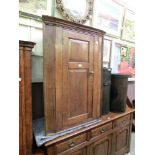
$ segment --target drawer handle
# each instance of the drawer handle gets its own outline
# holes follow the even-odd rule
[[[69,143],[70,148],[71,147],[75,146],[75,141],[74,143],[73,141]]]
[[[103,128],[99,131],[102,133],[103,133],[107,130],[104,128]]]

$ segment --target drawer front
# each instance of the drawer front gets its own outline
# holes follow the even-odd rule
[[[86,133],[79,135],[71,138],[67,140],[55,145],[57,154],[67,150],[76,146],[86,141]]]
[[[111,129],[112,129],[112,122],[111,122],[107,124],[106,124],[91,130],[91,138],[98,136],[105,133]]]
[[[130,115],[126,115],[126,116],[120,118],[114,121],[114,127],[124,126],[130,123]]]

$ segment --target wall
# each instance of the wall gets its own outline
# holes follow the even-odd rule
[[[43,79],[43,47],[43,43],[42,24],[41,22],[33,20],[33,19],[24,18],[20,17],[19,22],[20,20],[19,29],[19,35],[20,33],[19,39],[21,40],[32,41],[36,43],[35,47],[33,48],[32,55],[32,82],[41,82]]]

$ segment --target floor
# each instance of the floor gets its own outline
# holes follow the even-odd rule
[[[135,132],[132,132],[131,137],[131,143],[130,148],[130,152],[124,155],[135,155]]]

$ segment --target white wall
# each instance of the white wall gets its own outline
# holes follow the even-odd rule
[[[32,82],[38,82],[42,81],[43,77],[43,64],[42,66],[43,58],[43,39],[42,26],[42,22],[36,21],[32,19],[24,18],[20,17],[19,20],[19,38],[20,40],[31,41],[36,43],[35,47],[33,48],[32,55]]]

